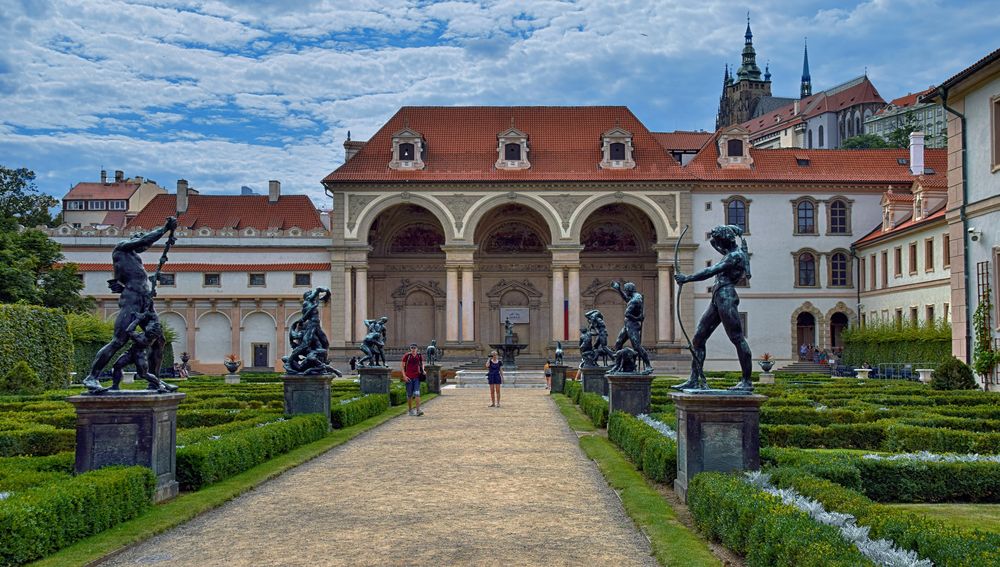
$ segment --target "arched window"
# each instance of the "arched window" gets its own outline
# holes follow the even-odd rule
[[[847,287],[850,285],[849,274],[849,263],[848,255],[843,252],[836,252],[830,256],[830,286],[835,287]]]
[[[862,134],[861,117],[859,116],[861,115],[856,113],[854,121],[856,134],[858,135]]]
[[[415,148],[414,144],[410,143],[401,143],[398,147],[400,161],[414,161]]]
[[[809,149],[813,148],[813,134],[812,130],[808,130],[807,135],[807,148]]]
[[[847,203],[839,199],[835,199],[829,203],[829,234],[850,234],[849,213],[849,209]]]
[[[726,224],[739,226],[743,230],[744,234],[748,233],[747,216],[747,203],[743,199],[737,198],[733,198],[726,206]]]
[[[799,202],[796,206],[796,234],[816,234],[815,204],[811,201],[805,200]]]
[[[823,148],[825,143],[824,134],[824,126],[820,125],[817,130],[818,134],[818,146],[816,147]]]
[[[521,161],[521,145],[518,143],[507,143],[504,147],[504,159],[508,161]]]
[[[626,159],[625,150],[625,144],[618,142],[610,144],[609,149],[610,159],[613,161],[622,161]]]
[[[816,287],[816,258],[812,253],[806,252],[798,255],[797,278],[797,285],[801,287]]]
[[[727,143],[727,156],[732,157],[743,156],[744,151],[743,148],[743,144],[742,140],[738,139],[730,139]]]

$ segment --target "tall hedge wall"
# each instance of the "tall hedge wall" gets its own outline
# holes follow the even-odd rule
[[[114,321],[105,321],[91,314],[68,314],[67,318],[74,347],[73,370],[78,373],[78,378],[87,375],[99,349],[109,342],[113,335]],[[168,327],[166,323],[162,323],[167,340],[162,363],[162,367],[171,367],[175,361],[172,349],[172,341],[175,337],[174,332]],[[128,365],[125,371],[135,371],[134,365]],[[110,363],[106,369],[110,369]]]
[[[21,360],[26,361],[38,374],[46,388],[60,388],[68,384],[69,373],[73,363],[73,344],[69,334],[66,318],[57,310],[36,306],[16,304],[0,304],[0,368],[10,368]]]
[[[848,365],[859,366],[867,362],[873,365],[885,363],[939,363],[951,358],[951,326],[941,320],[931,325],[897,325],[891,322],[874,322],[861,327],[855,327],[845,330],[843,335],[844,347],[843,363]]]

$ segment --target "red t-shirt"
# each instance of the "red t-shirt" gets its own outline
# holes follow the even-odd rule
[[[415,356],[408,352],[404,356],[402,360],[404,364],[404,373],[407,378],[418,378],[422,364],[422,355],[416,354]]]

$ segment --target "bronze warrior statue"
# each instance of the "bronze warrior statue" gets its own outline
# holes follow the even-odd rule
[[[321,326],[320,305],[330,300],[330,289],[319,287],[303,294],[302,312],[299,320],[294,323],[289,331],[290,353],[282,358],[287,374],[294,375],[333,374],[337,376],[343,375],[328,363],[328,355],[329,341]]]
[[[742,372],[741,381],[731,389],[751,391],[753,387],[751,382],[752,358],[750,349],[745,339],[738,308],[740,301],[735,287],[742,279],[751,277],[749,255],[741,227],[732,225],[716,226],[710,233],[710,245],[724,257],[717,264],[690,275],[675,273],[675,280],[680,284],[695,281],[702,281],[715,276],[711,302],[700,320],[694,337],[691,342],[692,368],[689,380],[672,388],[677,389],[708,389],[704,373],[705,347],[707,340],[721,323],[728,337],[736,348]],[[739,237],[741,244],[737,243]]]
[[[363,323],[366,327],[367,333],[362,342],[360,349],[365,355],[358,362],[358,366],[386,366],[384,351],[387,335],[387,331],[386,326],[389,319],[386,315],[380,318],[373,320],[363,320]]]
[[[627,282],[623,285],[614,280],[611,285],[621,296],[626,302],[625,316],[623,326],[613,347],[616,353],[622,349],[626,341],[630,342],[632,347],[643,366],[643,374],[652,374],[653,369],[646,351],[641,345],[642,333],[642,327],[644,319],[644,298],[637,290],[636,285],[632,282]],[[616,367],[615,371],[622,371]]]

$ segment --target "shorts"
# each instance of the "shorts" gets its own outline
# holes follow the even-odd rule
[[[418,377],[414,377],[405,382],[406,389],[406,393],[407,397],[420,397],[420,381]]]

